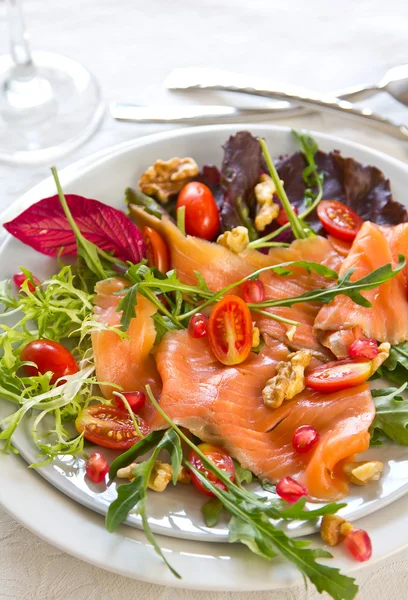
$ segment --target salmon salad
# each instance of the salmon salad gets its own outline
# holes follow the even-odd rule
[[[174,485],[184,494],[202,494],[202,519],[207,527],[215,527],[222,516],[228,515],[229,542],[241,542],[265,560],[279,555],[293,563],[318,589],[336,600],[352,600],[359,590],[353,580],[323,560],[332,556],[326,547],[340,545],[357,561],[368,561],[372,554],[370,534],[339,515],[350,492],[372,486],[384,476],[381,444],[408,445],[408,403],[403,394],[408,382],[408,211],[392,197],[391,184],[380,170],[334,151],[322,152],[308,132],[292,132],[299,149],[293,153],[272,158],[265,140],[242,130],[225,141],[222,165],[198,165],[193,156],[160,158],[135,174],[136,185],[126,188],[123,209],[62,191],[56,168],[52,168],[57,194],[38,201],[3,226],[12,236],[55,261],[55,274],[43,280],[24,266],[0,284],[3,319],[0,323],[0,398],[16,407],[0,424],[0,440],[5,451],[18,451],[12,442],[15,431],[29,417],[32,440],[38,450],[37,468],[65,454],[85,463],[85,482],[102,488],[115,482],[116,496],[106,514],[106,528],[112,532],[132,513],[140,515],[147,539],[176,577],[183,576],[173,570],[157,543],[149,526],[149,499]],[[284,533],[282,522],[311,521],[319,530],[324,545],[307,544]],[[378,446],[376,461],[364,456],[370,446]]]

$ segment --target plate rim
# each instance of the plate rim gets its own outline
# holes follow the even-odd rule
[[[59,174],[63,185],[67,184],[73,178],[77,178],[87,171],[91,166],[96,166],[123,153],[151,143],[169,139],[214,131],[226,131],[246,129],[262,129],[270,132],[277,131],[289,133],[292,128],[280,125],[259,123],[253,124],[240,123],[238,126],[233,124],[217,125],[209,125],[179,129],[156,133],[120,143],[99,151],[77,161],[61,170]],[[118,569],[113,569],[108,565],[94,561],[71,548],[67,548],[26,522],[23,516],[17,514],[9,507],[0,493],[0,501],[9,513],[33,532],[47,541],[76,556],[100,567],[142,580],[163,585],[162,578],[147,576],[143,573],[125,573]],[[370,153],[374,161],[376,157],[402,171],[408,176],[408,166],[402,161],[376,149],[372,149],[363,144],[326,133],[308,130],[310,134],[333,144],[346,145],[350,148]],[[1,224],[23,206],[32,204],[37,190],[48,184],[52,179],[51,175],[34,186],[13,202],[0,216]],[[249,587],[242,587],[242,582],[236,587],[216,587],[205,585],[199,588],[195,581],[190,585],[184,581],[180,584],[173,580],[164,584],[174,587],[188,587],[192,589],[221,590],[238,590],[282,589],[282,586],[271,585],[270,581],[265,585],[253,587],[254,581],[248,582]],[[376,560],[380,560],[408,545],[408,537],[401,545],[364,565],[356,565],[350,564],[347,569],[350,572],[373,565]],[[95,513],[73,501],[40,477],[36,478],[45,484],[50,490],[64,496],[74,507],[95,515]],[[405,499],[408,505],[408,495],[376,511],[383,516],[385,511],[391,510],[394,505],[399,504]],[[210,545],[206,542],[201,542],[177,539],[178,543]],[[294,576],[284,587],[295,585],[302,579]],[[1,253],[10,235],[6,235],[0,246]],[[227,544],[220,542],[211,542],[210,546]],[[161,538],[167,540],[177,538]],[[371,517],[364,517],[364,521]],[[142,545],[149,546],[148,542]]]

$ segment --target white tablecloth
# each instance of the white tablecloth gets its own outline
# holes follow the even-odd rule
[[[59,52],[81,61],[93,71],[101,83],[106,101],[120,100],[138,103],[190,101],[187,96],[175,96],[164,92],[162,81],[171,68],[178,66],[210,66],[267,76],[278,81],[295,83],[322,91],[328,91],[359,83],[378,81],[389,67],[408,61],[408,5],[406,0],[345,0],[341,3],[327,0],[140,0],[54,0],[50,1],[26,0],[25,9],[34,48]],[[183,591],[141,583],[102,571],[65,554],[39,539],[15,522],[0,507],[0,599],[37,600],[122,600],[128,598],[142,598],[146,600],[228,600],[233,594]],[[358,598],[362,600],[407,600],[408,550],[372,568],[367,567],[358,577],[361,588]],[[344,120],[315,115],[281,122],[331,132],[385,151],[405,161],[408,156],[406,144]],[[87,144],[58,163],[59,168],[107,146],[160,130],[160,126],[140,126],[114,122],[107,114],[101,128]],[[0,213],[21,194],[49,174],[48,168],[13,168],[0,166]],[[283,591],[233,595],[238,600],[314,600],[318,597],[310,586],[309,592],[299,588]],[[395,119],[408,122],[408,110],[382,94],[369,104]],[[5,19],[0,22],[0,51],[7,51]],[[4,18],[4,4],[0,1],[0,15]]]

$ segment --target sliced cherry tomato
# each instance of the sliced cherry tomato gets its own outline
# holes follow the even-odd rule
[[[100,452],[96,452],[91,454],[86,462],[85,468],[87,476],[95,483],[100,483],[105,480],[105,478],[109,470],[109,465],[105,457]]]
[[[309,372],[306,376],[305,381],[307,386],[315,390],[329,393],[356,386],[361,384],[367,380],[372,374],[372,364],[370,360],[364,359],[346,359],[328,363],[317,368]]]
[[[345,539],[344,544],[348,550],[356,560],[360,562],[364,562],[370,559],[372,555],[372,545],[371,540],[367,532],[361,529],[355,529],[348,534]]]
[[[188,332],[191,337],[196,338],[201,338],[207,336],[207,332],[208,320],[204,314],[200,313],[196,313],[196,314],[192,316],[189,322],[188,328]]]
[[[23,284],[28,278],[24,273],[20,272],[19,272],[13,275],[13,277],[14,284],[15,284],[18,290],[20,290]],[[28,283],[28,288],[31,293],[35,292],[36,287],[42,283],[40,281],[37,277],[33,276],[32,277],[34,284],[30,281]]]
[[[163,237],[151,227],[145,226],[142,231],[142,235],[146,246],[148,265],[151,267],[155,267],[164,274],[170,270],[171,262],[169,249]]]
[[[318,217],[326,231],[330,234],[341,240],[348,241],[352,241],[356,236],[363,223],[363,219],[350,208],[338,201],[332,200],[325,200],[318,203],[317,212]]]
[[[249,303],[253,303],[262,302],[265,298],[265,291],[264,284],[258,279],[256,280],[249,280],[244,282],[241,287],[243,295],[245,302]]]
[[[203,443],[198,446],[202,453],[216,466],[221,470],[230,474],[230,480],[234,482],[235,470],[233,461],[229,454],[222,448],[211,444]],[[204,466],[202,459],[197,455],[195,451],[191,450],[189,457],[189,461],[197,470],[206,475],[207,478],[217,487],[223,490],[227,490],[226,485],[216,477],[217,476]],[[215,495],[206,489],[194,473],[191,471],[191,479],[196,488],[205,495],[213,497]]]
[[[185,206],[185,229],[187,234],[211,241],[217,235],[219,228],[220,220],[218,208],[212,192],[205,184],[193,181],[185,185],[182,189],[178,197],[176,207],[178,209]]]
[[[138,413],[144,406],[146,402],[146,397],[144,393],[137,391],[132,392],[120,392],[125,398],[129,404],[130,407],[134,413]],[[116,406],[126,410],[125,405],[121,397],[114,394],[114,401]]]
[[[21,352],[20,357],[21,361],[25,362],[27,361],[35,363],[37,367],[26,365],[22,367],[27,376],[31,377],[51,371],[53,375],[50,382],[55,383],[59,378],[76,373],[79,369],[77,362],[71,353],[62,345],[52,340],[40,339],[28,343]]]
[[[84,437],[95,444],[108,448],[120,450],[125,450],[133,445],[140,439],[134,427],[133,420],[127,411],[122,408],[109,406],[104,404],[97,404],[84,409],[79,413],[75,422],[75,427],[79,433],[84,432]],[[139,427],[143,435],[148,434],[148,428],[145,422],[139,416],[138,421]]]
[[[374,339],[365,338],[361,338],[356,340],[352,343],[348,349],[348,353],[351,358],[363,358],[372,359],[376,357],[379,353],[377,341]]]
[[[211,312],[208,324],[208,335],[210,344],[214,354],[219,361],[226,365],[233,365],[243,362],[248,356],[252,347],[252,320],[250,311],[247,305],[239,296],[230,295],[225,297],[216,304]]]
[[[285,210],[282,206],[276,219],[277,223],[281,226],[286,225],[287,222],[288,224],[288,218]],[[295,205],[291,205],[293,210],[295,214],[299,214],[297,209]]]

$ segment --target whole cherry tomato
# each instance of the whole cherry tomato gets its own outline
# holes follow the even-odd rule
[[[219,229],[220,219],[218,208],[211,190],[205,184],[198,182],[190,182],[184,186],[179,195],[177,201],[176,208],[185,207],[185,230],[187,234],[201,238],[210,241],[217,235]]]
[[[20,357],[21,361],[26,362],[26,361],[35,363],[37,367],[26,365],[22,367],[27,376],[33,377],[50,371],[54,374],[49,382],[54,383],[63,376],[74,374],[79,370],[78,364],[72,354],[63,346],[55,341],[43,339],[39,339],[28,343],[21,352]]]

